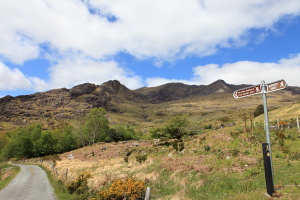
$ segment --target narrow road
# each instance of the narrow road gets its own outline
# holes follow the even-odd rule
[[[1,190],[0,191],[0,199],[3,200],[56,200],[53,190],[49,182],[46,174],[44,170],[39,167],[35,165],[24,165],[18,164],[17,166],[21,167],[21,171],[8,186]]]

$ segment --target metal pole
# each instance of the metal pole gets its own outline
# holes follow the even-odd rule
[[[261,87],[263,99],[264,113],[265,128],[266,136],[267,143],[269,144],[269,148],[270,158],[271,166],[272,176],[274,176],[273,170],[272,157],[272,153],[270,137],[269,125],[269,121],[267,105],[266,90],[265,80],[261,82]]]

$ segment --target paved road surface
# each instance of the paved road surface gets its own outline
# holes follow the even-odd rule
[[[56,200],[56,197],[54,195],[53,190],[49,182],[46,174],[44,170],[37,166],[33,165],[16,165],[21,167],[21,171],[9,185],[0,191],[0,199],[3,200]]]

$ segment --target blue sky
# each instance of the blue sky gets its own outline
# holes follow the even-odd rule
[[[170,82],[179,82],[196,85],[209,84],[221,78],[231,84],[258,84],[264,79],[267,83],[285,78],[289,85],[300,86],[300,5],[298,0],[230,0],[226,1],[214,0],[66,0],[33,0],[21,1],[1,0],[0,8],[0,97],[7,95],[15,96],[45,91],[60,88],[71,88],[79,84],[89,82],[99,85],[109,80],[118,80],[130,89],[158,86]]]

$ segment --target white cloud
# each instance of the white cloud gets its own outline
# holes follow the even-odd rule
[[[289,85],[294,86],[300,86],[300,81],[299,77],[300,73],[300,54],[296,54],[286,59],[282,59],[275,63],[264,63],[249,61],[242,61],[234,63],[230,63],[222,65],[210,64],[203,66],[198,66],[194,68],[194,74],[191,80],[183,80],[167,79],[160,77],[147,78],[146,82],[148,87],[152,87],[161,85],[166,83],[175,82],[179,82],[191,85],[206,85],[210,84],[219,79],[222,79],[231,84],[254,84],[252,85],[260,84],[263,79],[267,83],[283,79],[287,81]]]
[[[1,21],[0,23],[0,59],[1,57],[5,60],[18,64],[22,64],[27,60],[37,58],[39,55],[39,47],[33,44],[33,42],[28,38],[23,35],[15,33],[11,33],[10,31],[6,31],[4,30],[5,28],[1,26]]]
[[[25,89],[30,89],[31,87],[31,83],[24,75],[21,71],[15,68],[16,69],[11,69],[7,67],[7,66],[0,62],[0,90],[6,90]]]
[[[118,80],[132,90],[143,86],[142,81],[140,77],[135,75],[130,71],[120,67],[116,62],[110,61],[98,61],[82,58],[78,59],[67,59],[58,63],[50,68],[50,74],[49,87],[54,88],[68,87],[69,88],[79,84],[88,82],[90,83],[99,84],[99,85],[106,81],[115,79]]]
[[[192,54],[203,56],[214,53],[217,47],[223,46],[227,47],[243,45],[247,42],[247,38],[242,38],[249,29],[256,28],[269,29],[279,19],[286,15],[300,15],[300,5],[298,0],[233,0],[227,1],[211,0],[207,1],[189,0],[184,1],[180,0],[92,0],[88,1],[68,0],[61,1],[57,0],[33,0],[21,1],[1,0],[0,5],[0,29],[5,41],[0,49],[1,55],[17,63],[36,57],[39,51],[39,44],[46,44],[62,54],[67,51],[80,52],[95,59],[113,55],[121,51],[128,52],[138,58],[145,58],[154,57],[164,60],[172,60]],[[108,20],[113,16],[118,20],[112,22]],[[11,49],[18,49],[13,56]],[[95,13],[90,13],[89,9],[94,9]],[[22,35],[21,41],[15,38]]]
[[[219,79],[222,79],[229,83],[234,84],[259,84],[264,79],[267,83],[282,79],[286,79],[289,85],[300,86],[300,81],[299,77],[300,73],[300,54],[298,54],[288,59],[282,59],[275,63],[264,63],[248,61],[242,61],[234,63],[225,64],[220,66],[216,65],[211,65],[199,66],[194,69],[194,76],[193,81],[204,84],[209,84]]]
[[[147,87],[154,87],[162,85],[168,83],[182,83],[190,85],[195,84],[195,82],[187,80],[179,79],[168,79],[160,77],[150,77],[152,78],[147,78],[145,82],[146,82]]]
[[[134,89],[143,86],[141,78],[113,61],[114,56],[120,52],[126,52],[139,59],[154,58],[158,65],[164,61],[171,61],[184,58],[189,55],[206,56],[215,53],[219,47],[238,47],[247,44],[249,39],[245,35],[252,29],[271,29],[276,22],[285,16],[295,16],[300,15],[300,5],[298,0],[231,0],[227,1],[213,0],[89,0],[32,0],[22,1],[0,0],[0,60],[20,64],[28,60],[40,57],[49,58],[55,63],[49,70],[49,80],[44,80],[38,77],[27,77],[17,69],[10,69],[1,63],[0,69],[13,78],[9,79],[1,73],[1,88],[21,89],[32,88],[37,91],[62,87],[71,87],[79,83],[88,82],[99,84],[111,79],[117,79],[130,88]],[[149,86],[164,83],[168,81],[190,83],[210,83],[220,77],[232,83],[256,82],[265,77],[272,79],[284,75],[294,80],[290,83],[300,85],[294,77],[299,71],[298,55],[294,58],[282,60],[277,63],[258,63],[246,61],[219,66],[213,65],[200,66],[195,69],[195,77],[191,80],[170,80],[162,78],[148,78],[146,81]],[[259,42],[266,36],[267,32],[258,35]],[[109,57],[112,61],[105,61]],[[286,64],[289,70],[284,69]],[[289,71],[295,72],[290,75]]]

